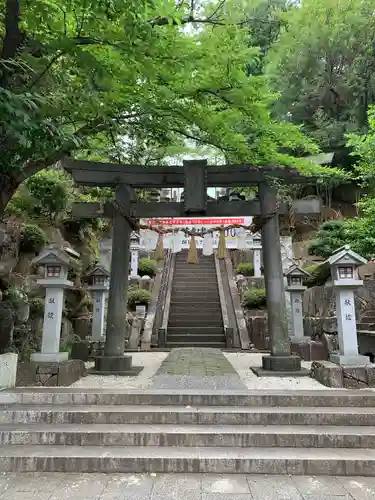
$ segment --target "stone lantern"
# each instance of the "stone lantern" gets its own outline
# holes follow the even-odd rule
[[[44,267],[44,278],[37,280],[37,283],[46,289],[45,298],[44,316],[42,340],[41,352],[31,354],[31,360],[37,362],[63,362],[68,360],[69,352],[60,352],[60,338],[61,332],[62,314],[64,303],[64,290],[73,286],[73,283],[67,279],[69,269],[71,268],[71,261],[67,252],[55,245],[51,245],[46,247],[34,261],[34,264]]]
[[[132,278],[138,277],[138,265],[139,259],[140,243],[140,239],[139,235],[135,232],[134,231],[131,235],[130,242],[131,262],[131,266],[130,275]]]
[[[307,289],[303,284],[303,279],[309,276],[310,274],[296,265],[293,265],[284,273],[287,280],[287,286],[285,290],[290,293],[291,315],[291,321],[292,331],[291,342],[300,342],[304,340],[303,313],[303,292]]]
[[[105,301],[105,295],[108,290],[110,274],[107,270],[99,266],[97,266],[87,275],[86,280],[88,284],[87,289],[91,292],[93,303],[92,334],[91,341],[104,341],[104,323]]]
[[[253,251],[253,261],[254,273],[254,277],[258,278],[262,276],[261,269],[261,261],[262,241],[261,236],[259,233],[255,233],[253,237],[253,243],[252,247]]]
[[[358,347],[355,306],[354,290],[363,285],[363,281],[359,279],[358,272],[358,267],[368,261],[358,254],[351,250],[348,245],[337,250],[328,260],[331,267],[331,274],[336,297],[336,310],[338,330],[339,349],[339,353],[331,353],[330,360],[334,363],[342,365],[361,365],[370,363],[368,356],[358,355]]]

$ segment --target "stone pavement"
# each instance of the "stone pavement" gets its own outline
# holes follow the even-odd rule
[[[104,474],[83,474],[43,473],[27,474],[14,473],[0,475],[0,500],[172,500],[373,500],[375,496],[375,478],[347,477],[275,476],[259,475],[178,475]]]
[[[178,348],[173,349],[161,365],[154,378],[151,387],[155,389],[201,389],[224,390],[245,390],[246,388],[233,366],[219,349],[202,348]]]

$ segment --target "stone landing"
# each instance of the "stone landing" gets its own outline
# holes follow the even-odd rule
[[[156,389],[188,389],[225,390],[234,390],[245,391],[246,387],[231,364],[219,349],[203,348],[177,348],[172,350],[160,367],[155,376],[152,383],[151,388]]]

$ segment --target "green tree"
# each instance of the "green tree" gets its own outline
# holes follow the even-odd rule
[[[302,124],[304,130],[325,150],[331,151],[345,147],[345,134],[354,131],[364,131],[367,126],[367,112],[369,104],[373,103],[375,98],[375,21],[373,0],[302,0],[299,4],[287,11],[282,18],[288,25],[282,32],[278,41],[269,52],[267,68],[272,88],[279,93],[280,97],[275,106],[276,115],[297,124]]]
[[[137,141],[146,144],[152,142],[162,147],[180,144],[182,138],[194,139],[199,144],[209,144],[218,148],[232,161],[260,163],[286,160],[279,153],[280,147],[286,142],[304,149],[311,147],[297,129],[282,125],[270,118],[269,107],[274,97],[269,91],[265,79],[256,75],[246,75],[245,68],[251,59],[257,57],[257,50],[249,46],[249,35],[240,0],[231,11],[223,1],[193,2],[122,0],[35,0],[21,4],[20,0],[2,0],[3,9],[0,19],[0,148],[0,215],[21,182],[70,154],[93,159],[117,158],[116,149]]]
[[[73,184],[71,179],[66,173],[61,170],[53,169],[49,170],[44,170],[31,177],[26,181],[26,185],[31,195],[35,199],[34,213],[47,217],[51,223],[59,213],[67,210],[69,202],[73,199]]]

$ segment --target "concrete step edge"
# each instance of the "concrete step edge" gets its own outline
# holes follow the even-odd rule
[[[191,472],[239,473],[263,473],[286,474],[372,476],[375,465],[375,450],[366,449],[366,454],[361,450],[356,449],[294,448],[257,447],[247,448],[213,448],[199,447],[195,448],[169,447],[63,446],[36,446],[15,445],[0,447],[0,472],[33,472],[37,471],[50,472]]]

